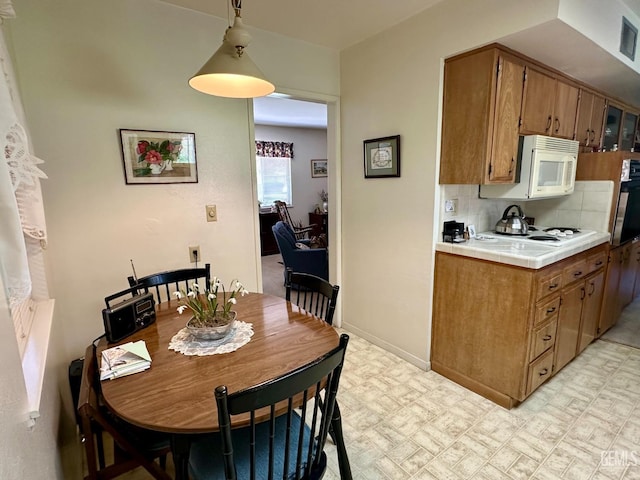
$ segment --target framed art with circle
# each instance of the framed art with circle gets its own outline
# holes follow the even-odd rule
[[[364,141],[364,178],[400,177],[400,135],[379,138]]]

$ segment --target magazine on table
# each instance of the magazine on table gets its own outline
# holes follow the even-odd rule
[[[112,379],[140,372],[150,368],[151,362],[151,358],[144,341],[141,340],[136,342],[130,342],[106,349],[102,352],[100,374],[100,380]]]

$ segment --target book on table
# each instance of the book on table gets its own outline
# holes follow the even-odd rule
[[[144,341],[141,340],[136,342],[130,342],[106,349],[102,353],[101,359],[100,378],[102,380],[112,379],[140,372],[150,368],[151,362],[151,358]]]

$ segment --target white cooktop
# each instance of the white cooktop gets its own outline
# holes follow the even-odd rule
[[[530,230],[528,234],[523,236],[519,235],[513,235],[499,234],[493,231],[485,232],[477,235],[476,239],[480,241],[486,241],[499,240],[523,242],[527,242],[555,247],[559,247],[569,245],[581,241],[587,237],[596,234],[596,231],[562,227],[534,227],[534,230]]]

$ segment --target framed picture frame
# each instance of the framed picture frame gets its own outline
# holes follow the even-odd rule
[[[364,141],[364,174],[365,178],[400,177],[400,135],[384,137]]]
[[[119,129],[123,165],[126,184],[159,184],[182,183],[198,183],[195,138],[195,133],[143,130]]]
[[[311,159],[311,176],[314,178],[323,177],[327,177],[327,159]]]

